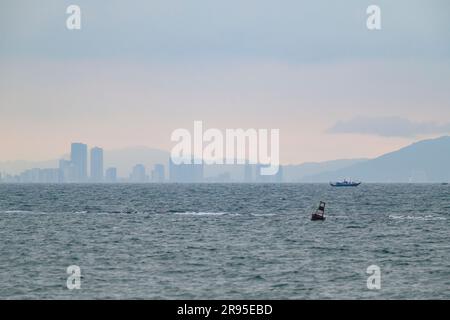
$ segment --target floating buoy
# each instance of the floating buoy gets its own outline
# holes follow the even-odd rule
[[[318,209],[312,214],[311,219],[313,221],[321,220],[321,221],[325,220],[324,214],[325,208],[325,202],[321,201],[320,202]]]

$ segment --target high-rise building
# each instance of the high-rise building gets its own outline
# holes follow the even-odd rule
[[[141,164],[138,164],[133,167],[132,172],[130,175],[130,180],[131,182],[140,183],[146,182],[147,180],[145,167]]]
[[[248,162],[247,160],[246,163],[244,166],[244,181],[245,183],[249,183],[253,182],[252,167]]]
[[[155,164],[154,168],[152,172],[152,181],[157,183],[161,183],[165,181],[165,176],[164,165],[160,164]]]
[[[59,182],[63,183],[72,182],[74,181],[75,172],[74,167],[71,162],[70,160],[66,160],[62,159],[60,160],[59,161]]]
[[[117,169],[113,167],[109,168],[108,168],[105,173],[105,181],[109,183],[115,183],[117,180]]]
[[[71,148],[71,162],[74,167],[74,182],[86,182],[87,178],[87,145],[80,143],[72,143]]]
[[[203,164],[176,164],[169,158],[169,167],[170,181],[173,182],[190,183],[194,183],[203,182]]]
[[[98,147],[95,147],[90,150],[90,173],[91,181],[94,182],[102,182],[103,180],[104,175],[103,168],[103,149]]]
[[[55,168],[45,168],[47,169],[42,169],[40,170],[39,179],[39,183],[59,183],[60,181],[59,169]]]
[[[25,183],[39,183],[41,169],[37,168],[33,168],[23,171],[19,176],[20,182]]]

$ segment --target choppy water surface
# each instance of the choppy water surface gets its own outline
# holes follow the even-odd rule
[[[37,298],[88,299],[93,298],[202,299],[315,299],[319,298],[410,299],[450,298],[450,185],[394,185],[368,184],[355,188],[333,188],[325,184],[284,184],[280,185],[244,184],[147,185],[0,185],[0,298],[33,299]],[[70,265],[81,266],[81,290],[67,290],[66,285],[66,268]],[[374,264],[381,268],[381,290],[368,290],[366,268]],[[321,199],[327,203],[327,220],[323,222],[310,222],[310,214]]]

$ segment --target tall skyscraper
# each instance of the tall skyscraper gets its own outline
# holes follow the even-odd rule
[[[80,143],[72,143],[71,148],[71,161],[74,167],[75,174],[74,178],[75,182],[85,182],[87,179],[87,145]]]
[[[94,182],[102,182],[103,180],[104,175],[103,166],[103,149],[98,147],[95,147],[91,149],[90,154],[90,173],[91,181]]]
[[[65,183],[74,181],[75,171],[75,169],[71,161],[62,159],[59,162],[59,173],[60,179],[59,177],[59,182]]]
[[[145,167],[141,164],[138,164],[134,166],[132,172],[130,176],[130,180],[131,182],[140,183],[146,182],[147,180]]]
[[[115,183],[117,180],[117,169],[113,167],[106,169],[105,177],[105,181],[109,183]]]
[[[48,168],[44,169],[40,169],[39,179],[39,183],[59,183],[60,181],[59,169],[55,168]]]
[[[203,164],[176,164],[169,158],[169,178],[171,182],[192,183],[196,183],[203,182],[203,168],[204,170]]]
[[[152,181],[157,183],[161,183],[164,182],[165,178],[164,165],[160,164],[155,164],[154,169],[152,172]]]

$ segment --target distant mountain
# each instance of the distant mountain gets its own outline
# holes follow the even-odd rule
[[[58,165],[58,160],[38,161],[34,161],[19,160],[15,161],[6,161],[0,162],[0,172],[2,172],[15,175],[20,173],[26,170],[34,168],[56,168]]]
[[[332,171],[348,167],[368,160],[369,159],[345,159],[335,160],[323,162],[309,162],[297,165],[283,165],[283,182],[301,182],[305,181],[305,177],[318,174],[324,172]]]
[[[340,160],[335,160],[323,162],[318,162],[316,163],[312,162],[296,165],[282,165],[282,170],[283,182],[301,182],[305,176],[320,173],[326,171],[334,170],[346,167],[363,161],[367,161],[367,159],[342,159]],[[245,166],[236,164],[219,165],[213,164],[215,165],[208,165],[204,166],[204,178],[210,178],[217,177],[224,174],[229,175],[231,181],[236,181],[240,182],[244,181],[245,170]],[[254,179],[256,174],[256,169],[253,164],[252,174]]]
[[[305,177],[302,181],[315,182],[325,182],[339,180],[346,178],[350,178],[354,180],[360,180],[364,182],[450,182],[450,136],[444,136],[436,139],[424,140],[410,145],[397,151],[386,154],[374,159],[352,165],[348,167],[336,170],[333,170]]]
[[[348,178],[365,182],[450,182],[450,136],[445,136],[440,138],[421,141],[394,152],[389,153],[374,159],[345,159],[314,163],[306,163],[298,165],[283,165],[283,182],[328,182]],[[169,173],[168,170],[169,152],[146,147],[132,147],[115,150],[104,150],[105,169],[112,166],[117,168],[119,177],[128,177],[134,165],[143,164],[147,169],[149,175],[154,165],[161,162],[165,167],[167,177]],[[0,172],[16,174],[31,168],[56,168],[58,164],[58,159],[38,162],[22,161],[16,161],[0,162]],[[240,165],[213,165],[204,167],[204,175],[206,179],[226,175],[233,181],[242,181],[244,177],[244,167]],[[68,155],[60,157],[68,159]]]

